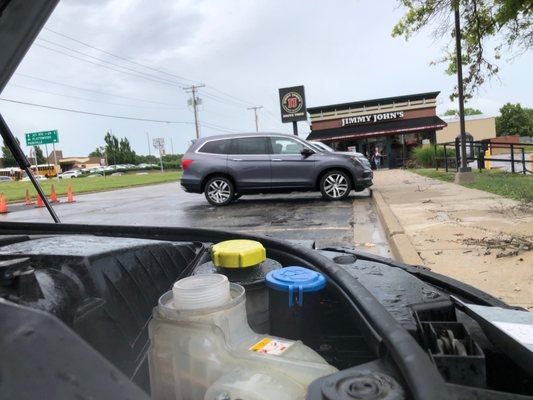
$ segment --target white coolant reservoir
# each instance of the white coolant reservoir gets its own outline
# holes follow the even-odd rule
[[[149,327],[151,346],[149,354],[152,398],[157,400],[170,399],[195,399],[244,398],[252,400],[304,399],[308,383],[318,378],[337,371],[320,356],[301,342],[256,333],[251,330],[247,322],[245,306],[245,292],[242,286],[228,282],[227,277],[218,274],[192,276],[176,282],[172,290],[161,297]]]
[[[187,310],[202,309],[222,306],[231,300],[229,279],[223,275],[217,274],[212,274],[199,277],[194,276],[178,280],[173,286],[172,292],[173,298],[173,308],[180,310]]]

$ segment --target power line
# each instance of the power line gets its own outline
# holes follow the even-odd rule
[[[208,128],[224,131],[229,133],[233,133],[244,132],[241,130],[237,130],[229,128],[227,128],[217,125],[209,123],[204,122],[200,122],[199,125],[204,126]]]
[[[133,60],[100,48],[74,38],[49,28],[44,27],[44,29],[54,34],[80,44],[87,47],[101,52],[121,60],[126,61],[141,67],[169,76],[196,84],[201,84],[201,82],[172,73],[159,69],[153,67]],[[216,88],[210,85],[205,85],[210,89],[208,90],[213,90],[227,97],[235,100],[241,103],[245,106],[253,106],[255,103],[245,100],[241,99],[235,96],[223,91]]]
[[[224,105],[238,108],[242,110],[246,107],[243,105],[232,102],[228,102],[228,100],[206,92],[204,90],[203,95],[203,96],[207,98],[215,101],[219,103]]]
[[[121,119],[141,121],[148,122],[163,123],[170,124],[193,124],[192,122],[184,121],[161,120],[142,118],[115,115],[98,113],[80,110],[65,108],[58,107],[40,104],[20,101],[11,99],[1,98],[0,97],[0,101],[2,101],[25,105],[63,111],[82,114],[97,116],[112,118]]]
[[[198,84],[202,83],[201,82],[184,77],[155,68],[135,61],[125,57],[121,56],[100,48],[94,46],[69,36],[46,27],[43,29],[65,38],[93,49],[109,55],[114,57],[151,70],[170,76],[183,80]]]
[[[184,88],[184,86],[179,82],[173,81],[150,74],[131,68],[110,62],[106,60],[71,48],[43,38],[39,38],[39,40],[53,45],[98,61],[104,64],[97,63],[74,55],[40,44],[35,45],[78,60],[82,61],[116,71],[143,78],[161,83],[166,83]],[[208,92],[204,92],[205,96],[221,103],[240,108],[242,108],[253,103],[238,99],[238,98],[213,87],[209,89],[223,94],[226,98]],[[130,72],[120,70],[110,67],[106,64],[119,68],[122,68]],[[97,50],[103,51],[101,48]]]
[[[126,73],[131,75],[138,76],[137,74],[141,74],[143,78],[156,81],[162,83],[166,83],[184,88],[180,83],[162,78],[130,68],[109,62],[106,60],[96,57],[90,55],[56,43],[55,42],[40,38],[40,40],[51,44],[96,60],[102,62],[103,64],[95,63],[91,61],[63,52],[59,50],[42,45],[37,44],[37,46],[42,47],[48,50],[52,51],[83,61],[106,68],[116,71]],[[226,105],[243,108],[246,103],[228,94],[224,95],[237,99],[237,101],[229,98],[223,98],[215,94],[203,92],[206,97]],[[109,64],[115,67],[122,68],[132,72],[128,72],[114,69],[104,64]],[[215,88],[210,89],[223,93],[225,93]]]
[[[158,80],[160,80],[174,85],[183,86],[181,83],[173,81],[151,74],[146,73],[141,71],[118,64],[113,63],[104,59],[97,57],[91,55],[71,48],[43,38],[38,38],[39,41],[42,41],[67,50],[90,58],[116,67],[125,69],[132,72]]]
[[[228,97],[237,101],[244,104],[245,106],[249,106],[254,104],[255,103],[244,100],[238,98],[225,92],[213,87],[208,85],[208,88]]]
[[[131,75],[136,77],[167,85],[169,85],[169,83],[165,81],[157,79],[150,78],[142,75],[113,68],[107,65],[98,63],[75,56],[56,49],[54,49],[37,43],[34,45],[48,50],[54,52],[79,60],[98,66],[111,70],[125,74]]]
[[[193,125],[193,122],[185,121],[162,120],[142,118],[133,117],[116,115],[99,113],[73,109],[52,106],[34,103],[26,102],[11,99],[1,98],[0,96],[0,101],[3,101],[18,104],[49,109],[81,114],[96,116],[119,119],[132,120],[147,122],[161,123],[170,124],[180,124]],[[215,129],[228,132],[238,132],[240,131],[228,128],[205,122],[204,123],[199,124],[208,128]]]
[[[78,86],[67,84],[60,82],[55,81],[37,77],[21,73],[14,73],[16,75],[32,79],[41,81],[52,84],[71,88],[84,91],[120,98],[144,102],[169,106],[173,106],[173,104],[169,103],[160,102],[156,101],[133,97],[114,94],[108,92],[100,91]]]
[[[142,78],[159,83],[164,83],[183,87],[182,83],[169,80],[156,75],[150,74],[122,65],[113,63],[109,61],[83,52],[44,38],[39,38],[39,40],[52,45],[84,56],[100,62],[98,63],[52,48],[39,44],[35,44],[42,48],[82,61],[118,72]],[[43,28],[54,34],[121,60],[177,79],[192,82],[199,82],[191,79],[143,64],[126,57],[121,56],[79,40],[49,28]],[[226,97],[226,98],[208,92],[204,92],[205,96],[221,103],[241,107],[255,104],[239,98],[216,88],[209,86],[208,90],[212,90],[217,92]],[[110,65],[121,69],[111,68]]]
[[[100,104],[106,104],[120,106],[129,107],[144,108],[167,109],[178,110],[182,110],[185,108],[171,107],[152,106],[142,105],[135,105],[118,103],[108,102],[76,96],[62,94],[60,93],[56,93],[34,88],[16,84],[11,84],[10,87],[16,87],[51,95],[82,100],[84,101],[93,102]]]

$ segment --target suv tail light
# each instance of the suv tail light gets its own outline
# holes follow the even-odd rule
[[[183,161],[182,159],[182,163],[181,165],[183,170],[185,170],[192,164],[194,160],[188,159],[184,159]]]

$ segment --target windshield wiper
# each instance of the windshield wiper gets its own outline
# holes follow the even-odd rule
[[[45,205],[53,219],[56,223],[60,223],[60,220],[45,194],[40,184],[34,176],[30,167],[31,165],[19,145],[5,121],[2,115],[0,113],[0,133],[4,141],[4,143],[8,148],[12,154],[20,168],[25,171],[37,192],[40,197],[42,198]]]

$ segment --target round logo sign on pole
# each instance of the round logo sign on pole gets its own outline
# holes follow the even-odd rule
[[[303,98],[299,93],[291,91],[285,94],[282,99],[282,106],[284,110],[288,113],[297,113],[302,109],[303,105]]]
[[[281,119],[283,123],[302,121],[307,119],[305,96],[304,86],[292,86],[294,87],[279,88],[279,99],[280,103]]]

